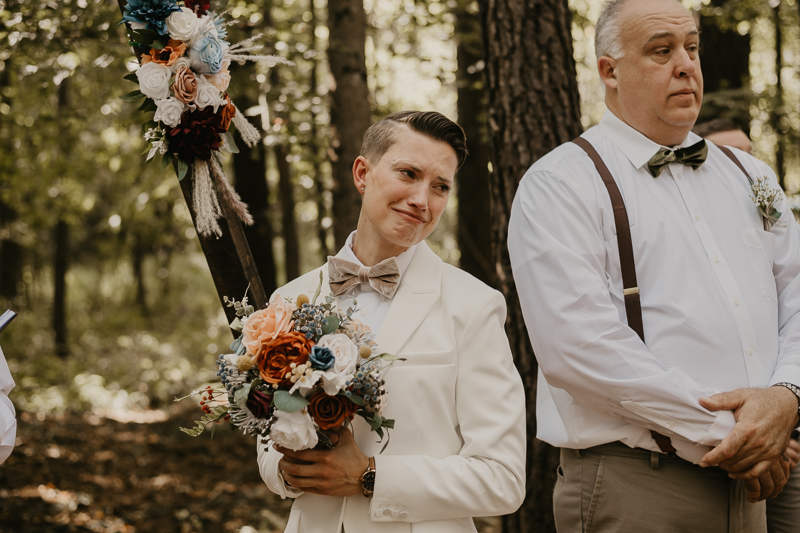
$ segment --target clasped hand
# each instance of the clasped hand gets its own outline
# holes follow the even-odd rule
[[[716,394],[708,398],[700,398],[700,404],[710,411],[733,410],[736,423],[731,433],[701,459],[700,466],[718,466],[728,472],[730,477],[743,481],[750,501],[755,502],[779,495],[789,476],[790,464],[785,454],[789,445],[790,435],[797,422],[797,399],[791,392],[783,387],[770,387],[761,389],[751,388]]]
[[[291,486],[304,492],[313,494],[342,497],[362,493],[361,478],[369,466],[369,459],[360,449],[355,441],[351,432],[344,427],[327,433],[334,445],[331,450],[309,450],[293,451],[275,444],[273,448],[284,455],[277,465],[285,481]]]

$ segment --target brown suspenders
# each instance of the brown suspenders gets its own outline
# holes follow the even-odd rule
[[[591,144],[581,136],[572,141],[580,147],[589,155],[607,188],[612,204],[616,226],[626,314],[629,326],[637,333],[643,342],[645,342],[642,314],[630,229],[627,213],[623,198],[616,183],[607,167],[600,156]],[[651,430],[651,435],[663,453],[676,453],[669,437]],[[729,148],[720,145],[719,147],[727,157],[731,159],[742,171],[747,177],[751,184],[754,182],[741,163],[734,155]]]

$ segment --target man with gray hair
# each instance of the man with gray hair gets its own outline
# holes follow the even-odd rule
[[[707,143],[691,131],[701,107],[703,83],[698,54],[699,34],[692,16],[677,0],[614,0],[605,7],[596,28],[597,66],[606,89],[607,110],[600,124],[536,162],[521,181],[511,214],[508,242],[516,286],[540,371],[537,392],[537,437],[563,449],[553,501],[558,532],[766,532],[764,499],[778,494],[787,480],[789,463],[785,453],[792,429],[800,422],[800,232],[770,167],[743,152]]]

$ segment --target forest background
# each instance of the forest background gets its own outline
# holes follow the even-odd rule
[[[172,400],[214,379],[216,358],[232,339],[174,171],[143,162],[142,113],[119,97],[135,88],[122,77],[137,67],[115,0],[0,0],[0,306],[21,314],[0,337],[16,386],[10,396],[20,416],[18,448],[0,471],[0,531],[140,531],[236,531],[245,526],[261,531],[280,530],[287,504],[268,500],[256,477],[230,478],[231,463],[204,460],[227,442],[241,469],[255,470],[253,442],[228,435],[198,444],[176,430],[196,412]],[[504,248],[505,223],[516,183],[533,160],[600,121],[604,108],[602,87],[595,70],[594,27],[603,0],[219,0],[211,4],[233,21],[232,43],[260,32],[267,53],[281,55],[295,65],[233,65],[232,99],[264,135],[264,142],[229,159],[226,170],[256,219],[246,233],[266,292],[324,262],[355,226],[359,203],[349,174],[364,130],[372,120],[401,109],[437,110],[458,121],[467,132],[471,157],[459,174],[449,207],[429,242],[436,253],[503,291],[509,302],[508,332],[528,390],[531,436],[536,365],[519,314]],[[695,12],[703,33],[701,53],[706,95],[701,120],[723,116],[738,122],[753,137],[755,154],[775,168],[792,202],[800,190],[800,2],[796,0],[683,0]],[[529,494],[523,509],[510,517],[480,521],[482,531],[553,531],[550,495],[555,471],[553,450],[532,438],[529,447]],[[244,485],[252,488],[237,511],[224,496],[237,496]],[[194,507],[182,501],[189,495],[220,504]],[[150,477],[130,472],[130,468],[155,468]]]

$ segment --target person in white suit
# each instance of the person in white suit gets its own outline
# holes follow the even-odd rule
[[[15,444],[17,424],[14,406],[8,396],[15,384],[1,349],[0,350],[0,465],[10,456]]]
[[[276,291],[285,299],[314,293],[322,277],[322,295],[334,291],[341,306],[349,306],[354,298],[365,313],[361,318],[377,336],[378,350],[402,357],[386,374],[388,401],[383,414],[397,422],[388,442],[381,442],[364,421],[357,417],[350,428],[337,431],[330,437],[337,443],[332,450],[292,451],[258,441],[258,463],[262,477],[270,490],[283,497],[295,498],[286,533],[434,533],[476,531],[472,517],[508,514],[519,508],[525,495],[525,396],[504,329],[506,307],[502,295],[466,273],[443,262],[423,241],[435,228],[446,205],[455,174],[467,155],[463,129],[439,113],[407,111],[393,114],[371,126],[365,134],[362,152],[353,165],[354,183],[363,198],[357,229],[334,259]],[[371,266],[396,263],[397,282],[388,293],[375,278],[368,278]],[[330,262],[351,262],[359,277],[353,284],[330,278]]]

